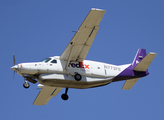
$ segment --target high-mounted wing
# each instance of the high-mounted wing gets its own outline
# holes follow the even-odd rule
[[[37,97],[34,102],[33,105],[46,105],[49,100],[54,96],[54,97],[59,93],[62,88],[58,87],[55,87],[43,86]]]
[[[97,33],[99,29],[99,24],[105,12],[105,10],[97,9],[93,9],[95,8],[91,9],[89,13],[81,25],[68,45],[60,57],[60,59],[66,60],[67,61],[67,65],[66,65],[67,67],[70,61],[75,62],[81,62],[85,59],[88,52]],[[68,67],[64,68],[67,69],[67,68]]]

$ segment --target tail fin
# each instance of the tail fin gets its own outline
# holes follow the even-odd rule
[[[150,64],[156,55],[156,53],[148,53],[146,56],[146,50],[144,49],[139,49],[132,64],[133,70],[137,71],[146,72],[146,71],[148,68]]]
[[[132,64],[132,68],[134,68],[146,55],[146,49],[141,49],[139,48],[134,59]]]
[[[146,56],[146,50],[144,49],[138,49],[137,53],[134,59],[132,64],[132,68],[134,71],[145,72],[146,72],[150,64],[156,55],[156,53],[148,53]],[[126,90],[130,90],[134,84],[138,81],[139,78],[132,78],[134,79],[130,79],[126,80],[122,89]]]

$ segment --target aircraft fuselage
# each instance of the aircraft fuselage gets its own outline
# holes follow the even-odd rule
[[[39,83],[44,85],[57,87],[76,88],[87,88],[100,86],[105,85],[111,83],[114,79],[114,81],[125,80],[116,78],[116,77],[132,64],[120,65],[119,66],[105,63],[87,60],[85,60],[82,62],[70,62],[68,65],[67,71],[64,70],[66,65],[67,61],[61,60],[60,57],[56,56],[55,57],[51,57],[51,58],[52,59],[47,62],[39,62],[25,63],[21,63],[16,66],[18,66],[17,73],[23,76],[24,77],[32,77],[38,80]],[[80,81],[76,81],[74,78],[75,73],[79,73],[82,77]],[[137,77],[130,73],[125,76],[120,76],[120,78],[123,77],[128,77],[132,78]],[[146,74],[142,75],[146,77]],[[142,76],[137,76],[140,77]]]

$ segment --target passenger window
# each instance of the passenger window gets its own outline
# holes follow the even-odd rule
[[[52,60],[51,63],[57,63],[57,60]]]

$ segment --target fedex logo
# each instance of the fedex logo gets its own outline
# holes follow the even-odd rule
[[[75,63],[71,63],[71,61],[68,66],[69,68],[70,66],[74,68],[79,68],[90,69],[89,66],[90,65],[84,64],[84,62]]]

